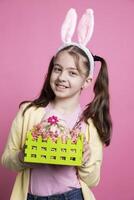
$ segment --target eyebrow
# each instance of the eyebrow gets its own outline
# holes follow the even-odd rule
[[[66,69],[77,70],[78,72],[78,69],[73,67],[69,67]],[[63,68],[60,64],[56,63],[54,63],[54,67],[55,65]]]

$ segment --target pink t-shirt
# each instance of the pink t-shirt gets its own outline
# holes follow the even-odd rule
[[[42,196],[46,196],[63,193],[68,191],[74,188],[80,188],[80,184],[77,177],[77,168],[73,166],[53,165],[52,165],[45,164],[38,167],[31,169],[31,175],[30,179],[29,192],[34,195]],[[47,113],[51,112],[57,114],[57,116],[60,116],[66,123],[70,129],[72,129],[82,111],[80,105],[77,107],[73,113],[66,115],[65,114],[63,115],[59,114],[56,110],[55,111],[50,103],[49,104],[45,109],[45,114],[47,111]],[[83,124],[82,131],[84,131],[85,127],[84,122]]]

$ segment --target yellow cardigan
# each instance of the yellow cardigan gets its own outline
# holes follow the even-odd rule
[[[27,104],[23,104],[19,110],[14,120],[13,121],[8,139],[4,152],[1,159],[2,164],[7,168],[18,172],[12,192],[10,199],[11,200],[25,200],[27,199],[27,195],[29,184],[30,169],[25,166],[24,164],[19,161],[18,156],[19,151],[21,150],[25,142],[26,136],[26,132],[30,129],[36,124],[40,122],[44,114],[45,110],[45,108],[41,107],[37,109],[36,107],[32,107],[28,109],[23,118],[22,113]],[[91,153],[91,156],[89,162],[84,166],[78,167],[78,177],[81,185],[84,198],[84,200],[95,200],[95,198],[93,194],[90,189],[92,187],[97,185],[100,179],[100,172],[102,160],[103,149],[103,145],[100,139],[96,129],[91,119],[88,120],[89,124],[88,126],[87,124],[86,133],[86,137],[88,141],[89,134],[90,132],[90,140],[89,145]]]

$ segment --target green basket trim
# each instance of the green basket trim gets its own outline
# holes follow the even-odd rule
[[[83,136],[82,134],[79,136],[76,144],[72,144],[72,142],[70,138],[67,140],[67,143],[63,144],[61,138],[58,138],[56,143],[55,143],[49,138],[45,141],[43,141],[41,136],[36,140],[34,140],[32,136],[30,130],[27,134],[27,138],[25,144],[26,144],[24,161],[26,162],[39,163],[56,164],[65,165],[69,165],[80,166],[81,164],[82,158],[83,140]]]

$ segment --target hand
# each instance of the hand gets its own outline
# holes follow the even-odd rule
[[[22,151],[21,149],[18,155],[20,162],[24,163],[24,159],[25,149],[25,144],[22,149]]]
[[[89,143],[87,142],[85,137],[84,136],[83,150],[83,154],[82,165],[85,166],[89,160],[91,155],[91,153],[89,147]]]

